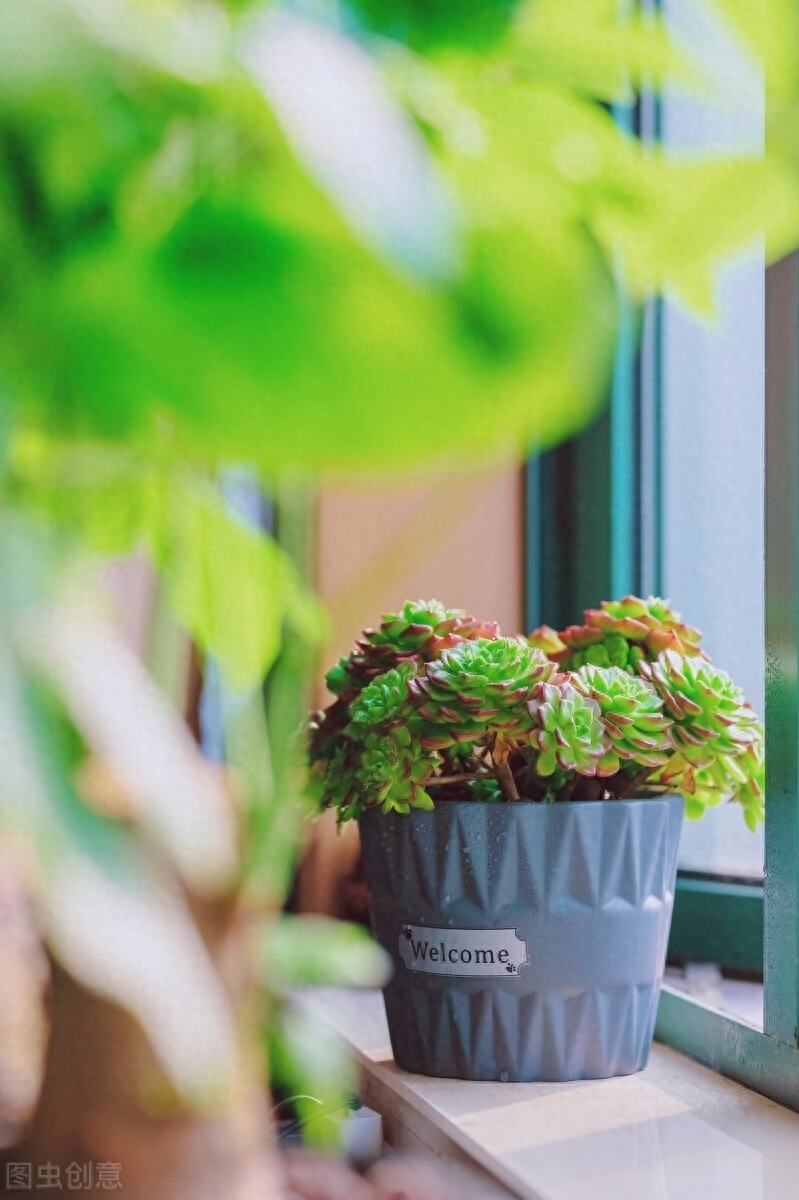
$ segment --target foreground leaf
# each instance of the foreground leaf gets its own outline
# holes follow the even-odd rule
[[[100,816],[83,806],[71,786],[73,746],[65,728],[34,687],[25,684],[5,646],[0,674],[0,748],[4,763],[4,786],[0,804],[0,829],[26,841],[35,855],[34,896],[46,940],[53,953],[80,982],[129,1010],[140,1021],[161,1063],[178,1090],[197,1099],[230,1084],[236,1066],[237,1052],[230,1006],[181,892],[126,826]]]
[[[301,916],[284,916],[274,923],[266,937],[263,950],[263,968],[266,982],[273,991],[284,991],[306,987],[382,987],[391,973],[391,964],[387,954],[361,926],[321,917]]]
[[[154,686],[136,657],[102,620],[88,616],[78,617],[62,610],[31,625],[26,640],[28,652],[61,695],[74,722],[95,755],[109,771],[131,805],[132,814],[164,847],[190,887],[199,893],[215,893],[232,881],[238,858],[232,807],[221,777],[202,758],[185,724]]]

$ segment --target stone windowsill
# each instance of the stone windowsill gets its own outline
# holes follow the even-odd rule
[[[352,1048],[361,1066],[363,1100],[382,1113],[389,1144],[428,1152],[471,1169],[480,1183],[474,1194],[492,1200],[510,1195],[530,1200],[794,1200],[799,1194],[799,1116],[656,1043],[645,1072],[623,1078],[562,1084],[507,1084],[435,1079],[401,1072],[393,1063],[381,994],[323,990],[304,993],[297,1001],[333,1027]]]

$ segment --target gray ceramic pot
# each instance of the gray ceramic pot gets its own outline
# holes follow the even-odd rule
[[[671,796],[641,800],[536,804],[437,803],[434,810],[388,815],[370,809],[360,823],[374,934],[394,960],[394,974],[384,994],[395,1060],[406,1070],[435,1076],[508,1081],[569,1080],[629,1074],[645,1067],[652,1038],[670,925],[683,798]]]

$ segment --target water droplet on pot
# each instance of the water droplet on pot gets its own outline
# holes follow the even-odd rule
[[[505,1083],[509,1081],[509,1073],[507,1070],[503,1070],[500,1074],[500,1081]]]

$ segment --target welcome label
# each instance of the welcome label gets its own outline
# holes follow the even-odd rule
[[[528,960],[526,943],[519,937],[515,929],[471,929],[435,928],[404,924],[399,933],[399,955],[408,969],[432,974],[462,976],[514,976]]]

